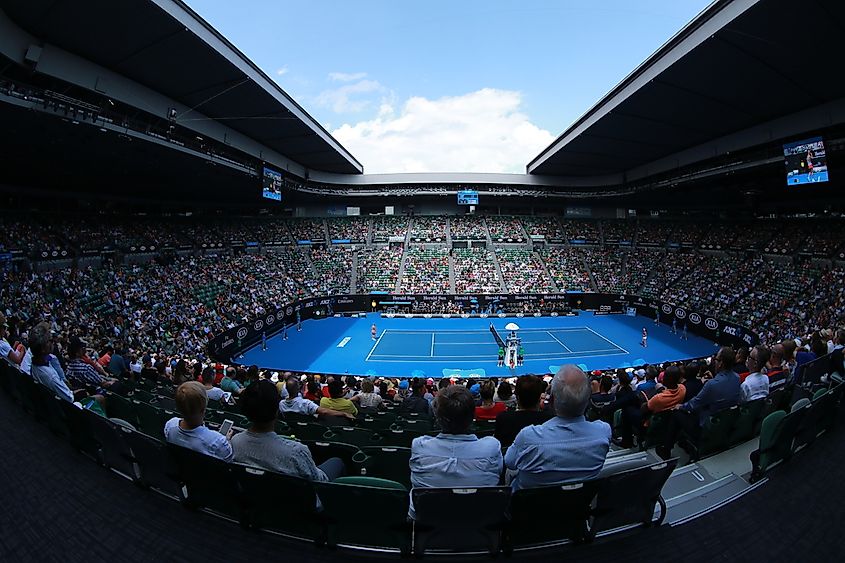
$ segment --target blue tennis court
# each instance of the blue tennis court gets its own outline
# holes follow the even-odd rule
[[[366,358],[367,362],[418,362],[445,363],[457,361],[468,361],[489,360],[497,357],[499,347],[488,330],[415,330],[387,329],[382,333]],[[520,330],[519,334],[526,352],[525,360],[563,361],[576,358],[603,355],[628,354],[625,349],[588,327],[565,328],[551,327]]]
[[[577,316],[506,318],[389,318],[376,313],[352,317],[334,317],[303,321],[301,331],[289,328],[287,341],[279,334],[268,338],[266,351],[258,345],[246,351],[237,361],[266,368],[341,374],[441,377],[445,374],[470,374],[496,376],[554,372],[561,364],[574,363],[590,369],[606,369],[703,356],[713,353],[715,345],[709,340],[690,334],[688,339],[672,333],[668,325],[654,325],[653,320],[622,315],[595,315],[583,312]],[[503,327],[510,322],[517,322],[525,353],[524,364],[513,369],[498,366],[498,345],[489,330],[491,322],[502,337],[508,333]],[[640,346],[640,332],[645,325],[649,329],[648,349]],[[371,339],[370,328],[375,323],[377,327],[377,339]]]

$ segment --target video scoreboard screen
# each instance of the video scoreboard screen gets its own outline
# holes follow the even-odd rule
[[[822,137],[816,137],[783,145],[786,170],[787,186],[825,182],[829,181],[826,159],[826,151]]]
[[[458,192],[457,197],[457,201],[458,205],[478,205],[479,199],[477,191],[473,190],[464,190]]]
[[[265,166],[263,167],[262,190],[262,197],[266,199],[277,201],[281,201],[282,197],[282,176],[281,172],[272,169]]]

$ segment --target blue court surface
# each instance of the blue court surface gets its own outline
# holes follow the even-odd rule
[[[259,345],[247,351],[238,361],[246,365],[255,364],[265,368],[326,373],[440,377],[458,369],[464,374],[495,376],[553,372],[564,363],[583,364],[588,370],[613,368],[708,355],[713,353],[715,346],[711,341],[692,335],[684,341],[665,325],[656,326],[650,319],[620,315],[596,316],[589,312],[573,317],[480,318],[464,319],[387,318],[375,313],[360,318],[340,317],[303,321],[302,330],[289,329],[287,341],[279,333],[268,340],[266,351]],[[489,330],[491,321],[503,338],[507,333],[503,327],[510,322],[518,323],[525,353],[525,364],[513,370],[497,366],[498,346]],[[641,330],[645,325],[649,330],[648,348],[640,346]],[[370,330],[373,323],[377,326],[377,340],[371,339]]]

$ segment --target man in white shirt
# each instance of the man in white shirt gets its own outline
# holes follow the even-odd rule
[[[35,381],[43,385],[64,400],[73,402],[73,395],[63,378],[51,364],[50,357],[53,347],[53,340],[49,324],[42,322],[32,329],[29,340],[32,359],[31,370],[30,374]]]
[[[771,355],[769,349],[763,345],[757,345],[750,351],[746,360],[746,365],[750,372],[741,385],[742,402],[744,403],[755,400],[767,397],[769,393],[769,378],[763,371]]]
[[[230,442],[232,431],[230,430],[229,435],[225,436],[204,426],[203,422],[207,401],[206,389],[200,382],[190,381],[182,384],[178,387],[174,398],[178,409],[184,418],[174,417],[167,421],[164,428],[165,437],[168,442],[186,448],[229,462],[233,460],[233,452]]]

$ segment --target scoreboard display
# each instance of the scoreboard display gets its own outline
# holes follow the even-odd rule
[[[478,205],[479,199],[477,191],[473,190],[463,190],[458,192],[457,197],[457,201],[458,205]]]

